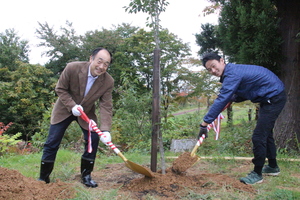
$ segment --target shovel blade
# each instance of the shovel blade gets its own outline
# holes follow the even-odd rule
[[[125,166],[132,170],[133,171],[138,172],[136,173],[142,174],[146,176],[151,178],[154,177],[153,173],[148,169],[142,166],[128,160],[125,162]]]
[[[119,151],[118,156],[120,156],[125,163],[125,166],[132,170],[136,172],[144,175],[151,178],[154,177],[153,173],[148,169],[131,161],[130,161],[120,152]]]

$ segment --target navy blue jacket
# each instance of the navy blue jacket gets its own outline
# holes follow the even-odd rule
[[[220,80],[222,84],[220,91],[220,93],[205,116],[203,120],[207,123],[212,123],[217,117],[222,110],[230,101],[239,102],[249,100],[254,103],[263,102],[267,102],[271,98],[279,94],[284,91],[284,85],[280,79],[272,72],[266,68],[260,66],[228,63],[225,67],[223,74]]]

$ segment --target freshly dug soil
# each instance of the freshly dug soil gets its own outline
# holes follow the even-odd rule
[[[21,174],[18,171],[0,167],[0,200],[48,200],[67,199],[75,197],[75,191],[70,187],[71,185],[60,181],[53,183],[46,184],[45,182],[34,180],[36,179],[26,177]]]
[[[173,172],[171,168],[166,169],[166,174],[155,173],[154,178],[150,178],[146,177],[134,179],[130,181],[125,183],[121,190],[125,191],[129,191],[133,192],[138,199],[143,199],[142,197],[148,194],[154,195],[159,197],[164,200],[170,199],[180,199],[179,196],[183,196],[187,195],[190,191],[194,191],[196,193],[206,194],[218,189],[224,187],[229,190],[231,189],[252,194],[256,193],[253,187],[248,185],[243,184],[239,181],[233,178],[220,174],[211,174],[203,173],[195,175],[183,174],[180,175]]]
[[[240,182],[237,178],[222,174],[212,174],[205,170],[209,166],[205,161],[201,160],[183,173],[175,173],[172,169],[174,166],[167,168],[165,175],[160,172],[155,172],[153,179],[136,173],[126,167],[124,163],[111,164],[107,164],[105,169],[97,170],[97,166],[92,173],[93,179],[98,183],[98,187],[88,191],[91,192],[99,190],[103,191],[114,189],[118,190],[118,196],[116,200],[130,199],[135,200],[143,200],[147,199],[147,195],[151,195],[158,200],[169,200],[180,199],[192,192],[199,194],[208,194],[220,190],[228,192],[235,191],[239,191],[244,193],[248,196],[255,196],[256,190],[250,185],[246,185]],[[25,177],[17,171],[0,167],[0,200],[48,200],[71,199],[75,197],[75,187],[80,181],[79,174],[75,176],[74,182],[70,183],[66,183],[56,180],[52,183],[47,184],[32,178]],[[246,162],[242,166],[231,170],[248,171],[250,161]],[[181,170],[185,168],[179,164],[186,165],[186,162],[180,162],[174,164]]]
[[[192,157],[190,152],[185,152],[182,154],[173,162],[172,169],[173,172],[179,174],[183,173],[193,165],[199,160],[199,157],[197,156]]]

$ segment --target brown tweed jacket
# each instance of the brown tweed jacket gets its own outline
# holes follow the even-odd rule
[[[101,131],[110,131],[112,122],[112,92],[114,85],[114,80],[107,72],[99,76],[95,81],[88,94],[84,98],[84,94],[87,82],[88,76],[89,62],[71,62],[73,63],[68,63],[61,75],[57,83],[55,90],[58,96],[58,98],[54,106],[51,117],[51,124],[56,124],[64,120],[72,114],[72,107],[77,104],[82,106],[85,112],[89,118],[94,120],[98,125]],[[96,103],[99,99],[100,124],[98,124],[97,117],[95,113]],[[78,116],[78,121],[81,127],[88,130],[88,124],[79,117]]]

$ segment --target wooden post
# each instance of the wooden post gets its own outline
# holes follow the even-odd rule
[[[154,58],[153,79],[153,92],[152,113],[152,134],[151,155],[151,170],[154,172],[158,171],[157,170],[157,157],[158,141],[158,137],[160,129],[160,67],[159,63],[160,59],[160,50],[155,48],[154,53]]]

